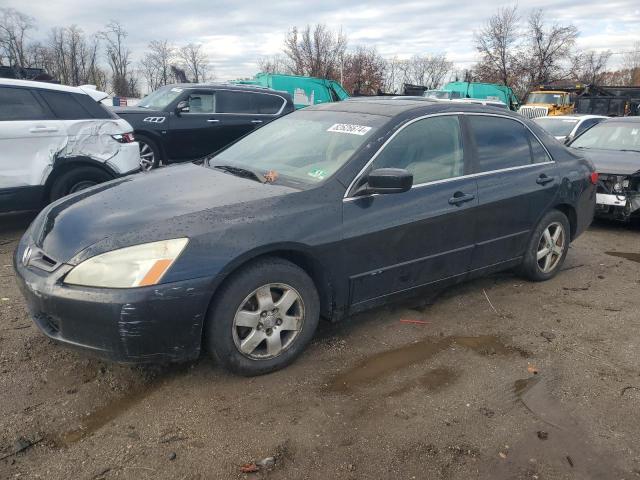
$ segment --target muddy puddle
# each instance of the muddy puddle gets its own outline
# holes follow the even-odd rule
[[[330,392],[344,393],[356,387],[372,383],[395,372],[427,360],[442,351],[456,346],[466,348],[482,355],[504,355],[517,354],[525,357],[529,355],[526,351],[504,344],[498,337],[490,336],[464,337],[460,336],[441,337],[437,340],[427,339],[398,348],[381,352],[365,359],[353,367],[333,377],[327,385]],[[439,375],[432,374],[436,382],[440,381],[447,376],[441,372]],[[424,382],[429,382],[429,376]]]
[[[640,253],[617,252],[610,251],[608,252],[604,252],[608,255],[612,256],[626,259],[635,262],[640,263]]]

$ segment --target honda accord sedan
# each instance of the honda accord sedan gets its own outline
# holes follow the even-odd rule
[[[15,252],[14,262],[21,287],[36,325],[50,338],[118,362],[181,361],[196,358],[204,348],[225,368],[243,375],[265,374],[290,364],[310,341],[321,317],[335,322],[357,312],[401,298],[412,297],[493,272],[514,268],[533,281],[547,280],[559,272],[571,242],[592,222],[597,175],[589,162],[553,139],[535,124],[506,110],[471,104],[372,98],[313,106],[274,121],[199,164],[183,164],[156,170],[147,175],[122,178],[73,194],[50,205],[32,223]]]

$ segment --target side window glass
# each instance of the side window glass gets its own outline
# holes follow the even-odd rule
[[[22,88],[0,87],[0,121],[41,120],[49,118],[50,116],[44,107],[40,104],[31,91]]]
[[[373,163],[373,169],[380,168],[404,168],[414,175],[413,185],[460,176],[464,174],[464,160],[462,139],[459,118],[455,116],[443,116],[428,118],[417,121],[401,130],[396,136],[381,152]]]
[[[275,95],[259,94],[255,94],[256,98],[257,108],[259,114],[268,114],[273,115],[278,113],[284,105],[284,100],[280,97]]]
[[[40,90],[40,94],[52,110],[58,119],[67,120],[92,119],[93,117],[75,98],[73,94],[66,92]]]
[[[551,159],[542,145],[538,139],[529,131],[528,131],[531,148],[531,152],[533,159],[533,163],[542,163],[546,162],[551,161]]]
[[[469,115],[469,124],[477,149],[477,160],[476,173],[503,169],[531,164],[532,159],[529,141],[530,132],[519,122],[507,118]]]
[[[199,92],[194,92],[189,94],[187,100],[189,104],[189,113],[204,114],[210,114],[215,112],[215,93]]]
[[[219,97],[216,112],[221,113],[250,114],[255,114],[259,113],[259,104],[258,102],[262,96],[259,94],[249,92],[235,91],[222,91],[218,93]]]
[[[92,98],[88,95],[82,94],[73,94],[74,98],[81,104],[83,108],[91,114],[92,118],[101,119],[113,119],[117,117],[101,104],[97,102]]]

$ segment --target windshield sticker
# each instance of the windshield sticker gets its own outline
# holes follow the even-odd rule
[[[170,91],[175,92],[182,92],[183,90],[182,88],[174,87],[173,89],[172,87]]]
[[[330,132],[343,133],[358,135],[362,136],[366,134],[372,127],[350,124],[334,124],[326,131]]]
[[[324,170],[316,168],[308,172],[308,176],[319,180],[323,180],[325,178],[326,174]]]

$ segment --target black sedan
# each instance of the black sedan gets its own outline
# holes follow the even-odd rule
[[[414,296],[496,271],[515,268],[535,282],[553,277],[560,269],[571,242],[587,228],[593,217],[597,176],[590,163],[563,146],[531,122],[507,111],[483,106],[371,98],[321,105],[301,110],[266,125],[200,165],[184,164],[153,171],[148,175],[123,178],[68,196],[49,206],[34,221],[20,242],[13,258],[20,284],[36,324],[51,339],[121,362],[176,361],[196,358],[204,346],[225,368],[244,375],[264,374],[290,364],[310,342],[321,316],[334,322],[352,313],[404,297]]]

